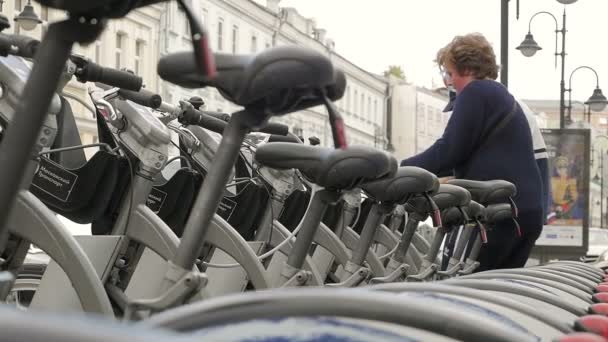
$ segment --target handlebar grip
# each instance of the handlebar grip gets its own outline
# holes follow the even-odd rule
[[[228,122],[229,121],[231,116],[229,114],[225,113],[209,111],[202,111],[203,113],[218,119],[223,121]]]
[[[40,44],[40,41],[36,39],[27,36],[15,34],[7,35],[9,40],[10,40],[11,44],[17,47],[18,51],[16,55],[26,58],[33,58]]]
[[[275,135],[286,136],[289,132],[289,127],[286,125],[278,123],[267,123],[266,125],[256,130],[256,131],[269,134]]]
[[[122,89],[121,88],[118,92],[119,95],[126,99],[134,102],[143,106],[150,107],[148,108],[156,109],[160,107],[162,103],[162,99],[160,95],[154,93],[146,89],[142,88],[142,89],[138,91],[134,91]]]
[[[99,82],[116,87],[128,90],[137,91],[141,89],[143,82],[142,78],[138,76],[125,71],[122,71],[110,68],[103,67],[95,63],[89,61],[84,67],[81,73],[79,73],[78,78],[81,82]]]
[[[227,125],[227,123],[223,121],[199,111],[193,108],[187,108],[178,119],[180,123],[188,125],[196,125],[220,134],[223,134],[224,129]]]
[[[157,65],[157,72],[161,79],[185,88],[199,88],[202,86],[196,77],[197,71],[197,67],[193,52],[177,52],[161,57]]]

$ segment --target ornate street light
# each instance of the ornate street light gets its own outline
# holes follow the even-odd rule
[[[603,95],[602,91],[599,86],[599,78],[597,72],[592,68],[588,66],[579,66],[571,72],[569,79],[568,89],[565,89],[565,91],[569,92],[568,105],[567,104],[568,112],[568,116],[567,120],[571,120],[571,113],[572,107],[571,98],[572,90],[571,86],[572,82],[572,78],[575,72],[581,69],[586,69],[591,70],[594,74],[596,78],[596,87],[593,93],[590,97],[584,104],[588,105],[590,110],[595,112],[599,112],[605,109],[608,104],[607,98]]]
[[[558,23],[556,17],[552,14],[545,11],[537,12],[530,18],[529,25],[529,30],[524,40],[516,49],[520,50],[523,55],[527,57],[533,56],[541,48],[535,41],[531,32],[531,23],[536,16],[540,14],[548,14],[554,19],[555,23],[556,40],[555,57],[557,63],[557,56],[561,56],[561,70],[560,93],[560,128],[565,128],[565,90],[565,83],[564,79],[565,69],[565,58],[566,54],[565,52],[566,30],[566,14],[564,9],[563,16],[563,22],[561,30],[558,27]],[[557,51],[557,34],[562,33],[562,50],[559,54]]]
[[[599,112],[605,109],[608,103],[607,99],[603,94],[600,88],[599,87],[594,90],[593,95],[584,103],[589,106],[592,111]]]
[[[24,7],[23,11],[17,16],[14,19],[17,23],[23,30],[30,31],[34,30],[38,24],[42,23],[42,21],[35,12],[33,7],[31,4],[31,0],[28,0],[28,3]]]

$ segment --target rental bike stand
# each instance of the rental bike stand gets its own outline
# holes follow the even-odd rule
[[[293,190],[301,185],[300,177],[296,177],[297,170],[293,169],[283,170],[272,169],[261,165],[259,172],[264,179],[272,188],[270,202],[265,211],[261,225],[256,234],[256,240],[265,241],[270,238],[270,242],[263,250],[275,249],[279,244],[283,244],[279,254],[273,255],[268,267],[269,273],[275,277],[280,273],[284,263],[294,247],[293,241],[285,241],[290,234],[284,226],[277,221],[279,214],[283,208],[285,200]],[[322,286],[334,261],[341,265],[345,265],[351,255],[339,237],[321,222],[314,236],[313,241],[317,246],[312,256],[306,256],[304,264],[304,271],[311,272],[307,275],[302,275],[310,278],[306,285],[313,286]],[[354,275],[339,285],[332,284],[329,286],[339,286],[350,287],[358,283],[367,276],[367,272]],[[268,222],[273,218],[272,235],[268,232]],[[352,194],[355,190],[347,192]],[[313,183],[308,185],[314,187]]]
[[[10,263],[4,266],[15,272],[21,265],[30,243],[34,243],[62,267],[79,294],[78,302],[85,311],[109,315],[113,314],[110,304],[93,266],[76,241],[55,216],[42,202],[27,190],[21,190],[18,193],[7,222],[8,231],[18,239],[15,249],[7,252],[13,255],[10,259]],[[7,133],[19,125],[12,122],[18,120],[14,108],[18,108],[17,103],[22,96],[28,80],[29,67],[17,57],[2,58],[0,65],[0,79],[10,81],[6,83],[3,82],[5,95],[0,103],[0,107],[3,119],[12,125]],[[51,95],[48,106],[42,110],[46,115],[42,118],[40,131],[35,131],[38,137],[34,144],[34,160],[30,161],[20,187],[28,189],[38,166],[38,153],[52,145],[57,131],[56,115],[61,109],[61,99],[56,95]],[[49,40],[57,39],[70,26],[79,27],[83,25],[68,20],[62,23],[52,24],[47,36]],[[54,63],[63,64],[58,70],[58,78],[70,79],[74,72],[69,63],[54,61]],[[47,43],[39,48],[49,50],[54,48]],[[91,34],[96,35],[90,27],[84,35]],[[40,72],[37,61],[33,70]],[[33,155],[29,152],[22,152],[28,156]],[[21,153],[16,149],[10,152]],[[65,84],[57,83],[60,88]],[[2,142],[8,146],[6,139]]]
[[[360,205],[361,197],[361,192],[359,188],[354,189],[342,192],[341,200],[345,202],[342,214],[339,217],[334,231],[321,222],[314,238],[314,242],[317,246],[312,255],[313,260],[324,276],[332,279],[335,283],[329,283],[325,286],[332,287],[352,287],[356,286],[365,280],[370,274],[370,267],[368,263],[362,267],[358,267],[348,264],[351,257],[351,251],[344,243],[342,239],[345,233],[349,228],[344,226],[354,219],[354,215]],[[347,268],[351,270],[350,275],[346,277],[338,277],[336,271],[340,272]],[[379,263],[375,264],[377,270],[381,269]]]
[[[537,288],[541,288],[562,298],[582,309],[588,307],[591,303],[591,295],[579,290],[577,290],[561,283],[544,279],[540,279],[530,276],[520,275],[516,274],[500,273],[485,274],[483,273],[474,273],[476,274],[460,277],[457,279],[484,279],[495,280],[500,279],[504,280],[521,282],[536,286]]]
[[[408,219],[405,225],[404,233],[401,235],[399,243],[394,253],[390,255],[386,268],[388,272],[393,272],[404,264],[408,265],[407,273],[405,276],[418,273],[418,270],[411,259],[411,254],[407,251],[412,248],[411,242],[420,221],[424,220],[429,216],[429,212],[433,212],[433,222],[437,221],[437,225],[441,225],[439,209],[430,196],[438,191],[439,187],[439,183],[436,177],[431,174],[435,178],[431,178],[432,184],[432,189],[424,192],[411,193],[405,205],[406,211],[409,211]]]
[[[212,247],[211,255],[206,257],[210,259],[204,264],[206,273],[209,280],[205,288],[206,296],[215,296],[230,293],[243,291],[250,281],[255,289],[269,289],[270,283],[263,265],[257,259],[257,255],[261,252],[263,245],[257,242],[245,241],[237,231],[217,214],[212,222],[208,244]],[[189,151],[189,155],[198,166],[204,169],[208,168],[217,150],[217,143],[207,131],[198,126],[191,125],[186,128],[173,129],[178,132],[181,140]],[[164,103],[160,106],[163,111],[169,111],[171,121],[179,116],[180,109]],[[230,173],[234,175],[234,167]]]
[[[200,191],[191,209],[193,214],[187,220],[180,243],[175,255],[169,262],[159,292],[162,293],[189,276],[207,240],[210,225],[221,200],[230,176],[230,171],[234,165],[246,136],[253,128],[264,126],[271,115],[279,115],[325,103],[331,103],[326,93],[327,89],[332,89],[332,96],[342,97],[344,84],[337,85],[337,77],[344,74],[333,70],[333,65],[323,54],[293,45],[268,49],[256,55],[241,59],[235,64],[233,56],[226,57],[218,54],[214,55],[218,72],[213,81],[213,86],[223,89],[222,94],[244,109],[232,114],[223,129],[223,138],[219,145],[213,162],[210,166]],[[201,75],[197,69],[197,61],[189,51],[165,56],[159,62],[158,68],[159,74],[165,80],[181,86],[190,87],[203,87],[210,84],[207,75]],[[299,89],[289,100],[282,98],[277,102],[272,95],[282,94],[290,89]],[[265,87],[266,93],[256,92],[253,88],[258,86]],[[300,255],[302,263],[297,268],[302,268],[306,253],[305,249]],[[289,63],[289,68],[285,69],[285,61],[292,61],[297,56],[297,63]],[[285,74],[286,70],[294,77],[278,77]],[[261,154],[258,148],[256,158]]]
[[[368,252],[365,256],[365,262],[369,268],[370,275],[377,276],[385,276],[386,272],[385,268],[382,262],[376,254],[372,252]],[[351,255],[355,251],[358,245],[360,240],[360,236],[350,227],[345,228],[341,239],[346,247],[351,251]],[[354,264],[351,268],[350,272],[351,272],[358,267]],[[360,268],[362,266],[357,266]]]
[[[463,208],[469,205],[471,200],[471,194],[466,190],[457,186],[446,184],[442,184],[432,198],[436,205],[441,211],[441,226],[437,228],[437,231],[433,239],[432,244],[422,262],[419,273],[407,277],[407,281],[425,281],[430,280],[437,272],[439,265],[434,263],[438,255],[440,246],[451,226],[460,224],[468,221],[468,216]]]
[[[276,284],[293,283],[302,267],[305,258],[317,232],[326,208],[340,199],[339,190],[353,188],[366,179],[372,179],[391,174],[388,156],[380,152],[358,146],[342,150],[332,150],[287,143],[268,143],[257,149],[256,159],[260,164],[275,168],[284,168],[288,165],[304,172],[311,170],[319,170],[317,174],[307,174],[317,185],[317,189],[313,193],[308,209],[300,225],[301,229],[298,234],[294,247],[282,269],[279,280]],[[325,176],[340,166],[338,160],[347,160],[352,163],[361,163],[361,168],[350,167],[347,172],[341,172],[342,179],[336,179]],[[376,168],[374,172],[365,168],[371,160],[375,160],[380,168]],[[300,155],[307,155],[308,159],[300,160]],[[311,164],[317,165],[317,167],[310,169]],[[324,153],[330,153],[330,157],[325,157]]]
[[[529,285],[523,282],[507,281],[501,280],[456,278],[443,281],[442,284],[471,288],[490,292],[490,293],[506,295],[524,303],[555,311],[559,316],[566,321],[571,321],[578,316],[584,315],[588,313],[588,307],[579,306],[573,304],[569,301],[541,288]]]
[[[522,303],[508,296],[501,296],[485,291],[481,291],[471,288],[449,285],[442,283],[426,283],[422,284],[412,283],[395,283],[391,284],[384,284],[371,287],[368,289],[376,291],[384,291],[396,293],[411,292],[420,292],[435,293],[439,295],[451,295],[462,296],[467,298],[476,299],[489,303],[494,303],[520,312],[541,321],[555,329],[557,333],[567,334],[573,332],[573,326],[567,322],[556,314],[554,310],[540,310],[536,307]]]
[[[530,335],[499,322],[487,316],[473,314],[470,310],[464,310],[453,305],[445,305],[440,308],[429,304],[424,298],[408,298],[402,301],[399,295],[378,291],[365,291],[314,289],[300,289],[285,291],[262,292],[232,295],[203,302],[159,314],[140,324],[147,327],[162,327],[185,333],[224,325],[229,330],[238,330],[238,323],[254,319],[259,320],[287,317],[327,316],[363,320],[368,329],[374,326],[372,322],[382,322],[396,324],[395,332],[403,331],[400,336],[410,336],[411,328],[417,328],[459,340],[478,341],[533,341]],[[419,336],[423,339],[434,340],[432,336],[421,336],[415,334],[411,336]]]

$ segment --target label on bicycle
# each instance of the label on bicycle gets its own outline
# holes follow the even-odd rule
[[[44,192],[64,202],[68,201],[68,199],[78,179],[78,175],[66,169],[60,165],[47,158],[41,157],[36,172],[32,181],[32,185]]]
[[[237,204],[236,201],[226,197],[223,197],[219,205],[216,213],[227,221],[229,220],[233,213],[236,208]]]
[[[167,193],[153,187],[146,201],[146,205],[155,213],[158,214],[163,205],[165,200],[166,200],[167,194]]]

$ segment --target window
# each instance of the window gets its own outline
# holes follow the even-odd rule
[[[425,111],[426,107],[423,103],[418,105],[417,114],[417,119],[416,121],[417,131],[421,133],[425,132],[425,124],[426,118]]]
[[[22,1],[23,0],[15,0],[14,2],[14,6],[15,16],[17,16],[23,10]],[[20,32],[20,26],[15,22],[14,28],[14,32],[17,34],[21,33]]]
[[[186,14],[182,11],[181,10],[182,14],[183,22],[184,26],[183,31],[184,36],[191,37],[191,32],[189,22],[187,19]]]
[[[348,113],[351,109],[350,89],[347,85],[345,97],[346,104],[346,108],[345,108]]]
[[[202,23],[200,24],[207,25],[208,12],[207,9],[203,9],[202,11],[203,15],[202,13],[202,19],[201,17]]]
[[[121,33],[117,33],[116,36],[116,42],[115,63],[115,68],[120,69],[122,65],[122,51],[124,43],[125,35]]]
[[[366,113],[362,113],[365,111],[365,98],[364,94],[361,94],[360,102],[360,106],[361,116],[360,116],[363,121],[364,118],[364,114]]]
[[[358,93],[356,89],[354,92],[354,97],[353,101],[354,107],[353,111],[354,111],[356,117],[358,114]]]
[[[134,70],[136,75],[140,75],[141,76],[143,72],[143,65],[142,65],[145,59],[144,53],[144,49],[145,43],[141,40],[137,40],[135,44],[135,64],[134,66],[135,70]]]
[[[94,59],[97,64],[102,64],[101,57],[101,44],[99,40],[98,39],[95,43],[95,54]]]
[[[218,19],[217,40],[217,47],[218,51],[222,51],[223,49],[223,25],[224,23],[222,18],[220,18]]]
[[[265,49],[269,49],[270,47],[271,46],[269,41],[267,40],[265,43]]]
[[[234,25],[232,31],[232,53],[235,54],[237,53],[238,37],[238,26]]]
[[[368,96],[368,102],[367,111],[366,115],[368,119],[368,121],[371,121],[373,117],[372,108],[372,101],[370,96]]]
[[[378,101],[376,100],[374,100],[374,106],[373,111],[376,122],[378,119],[379,114],[378,111]]]
[[[257,51],[257,36],[254,34],[252,34],[251,39],[251,51],[252,53],[256,53]]]

